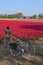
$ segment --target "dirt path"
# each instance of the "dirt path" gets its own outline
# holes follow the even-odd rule
[[[43,53],[42,55],[38,54],[26,54],[16,57],[14,57],[9,54],[9,50],[5,51],[7,50],[0,48],[0,65],[43,65]],[[35,41],[35,44],[37,42],[39,45],[39,42],[38,41]],[[42,41],[41,45],[43,43]],[[36,46],[37,46],[37,45],[36,44]],[[38,47],[39,47],[40,46],[38,46]]]
[[[29,55],[24,55],[21,57],[15,57],[5,58],[1,60],[0,58],[0,65],[43,65],[43,59],[41,57],[33,55],[27,54]]]

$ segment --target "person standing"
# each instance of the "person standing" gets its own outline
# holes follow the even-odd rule
[[[6,36],[5,43],[5,47],[8,48],[10,43],[10,34],[11,34],[9,26],[8,25],[5,32]]]

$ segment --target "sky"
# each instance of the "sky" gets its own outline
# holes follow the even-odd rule
[[[0,0],[0,14],[12,14],[20,12],[22,12],[24,16],[25,14],[26,16],[30,15],[30,16],[35,14],[39,15],[37,14],[43,14],[43,0]]]

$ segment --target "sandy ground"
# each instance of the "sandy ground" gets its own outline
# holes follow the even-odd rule
[[[0,47],[0,65],[43,65],[43,53],[37,53],[37,54],[24,54],[17,57],[14,57],[10,55],[9,50],[7,50],[2,47]],[[43,45],[43,41],[34,41],[34,43],[36,43],[36,46],[37,46],[36,48],[39,47],[40,48],[40,46],[41,46],[41,48],[43,48],[43,46],[40,45]],[[42,52],[43,52],[43,49]],[[40,43],[42,43],[40,44]],[[37,43],[36,42],[37,42]],[[40,51],[39,52],[40,52]]]
[[[20,57],[20,56],[15,58],[15,57],[10,58],[12,57],[8,58],[8,57],[1,60],[0,61],[0,65],[43,65],[43,58],[42,60],[41,56],[32,55],[28,54],[29,55],[24,55]]]

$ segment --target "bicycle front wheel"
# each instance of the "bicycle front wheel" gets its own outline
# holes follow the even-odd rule
[[[35,45],[30,43],[29,48],[29,53],[33,53],[34,55],[35,51]]]

